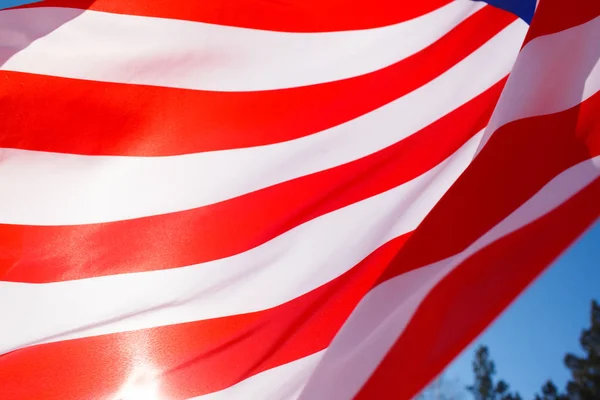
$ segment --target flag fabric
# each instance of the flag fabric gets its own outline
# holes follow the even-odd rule
[[[463,0],[286,0],[188,1],[52,0],[0,11],[0,400],[229,400],[410,399],[428,383],[585,229],[599,217],[600,203],[600,2],[588,0],[490,1],[493,5]]]

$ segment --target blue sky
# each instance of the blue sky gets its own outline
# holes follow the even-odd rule
[[[527,400],[531,399],[545,380],[551,378],[559,387],[563,387],[569,375],[562,362],[565,352],[581,353],[578,341],[581,330],[589,325],[590,302],[592,298],[600,300],[600,220],[569,249],[537,280],[465,351],[454,362],[445,372],[445,376],[451,380],[458,380],[462,386],[472,382],[471,366],[474,350],[479,344],[485,344],[489,347],[497,369],[498,377],[505,380]]]

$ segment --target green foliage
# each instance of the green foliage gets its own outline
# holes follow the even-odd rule
[[[578,357],[572,354],[565,355],[565,364],[571,372],[572,378],[567,385],[567,390],[569,398],[573,400],[596,400],[600,399],[600,306],[596,301],[592,301],[590,320],[591,319],[590,328],[583,331],[580,337],[580,344],[585,353],[585,357]]]
[[[467,389],[473,396],[475,400],[521,400],[519,393],[510,393],[508,384],[501,380],[494,384],[494,376],[496,373],[495,364],[491,359],[489,349],[485,346],[480,346],[476,352],[475,359],[472,363],[475,381],[473,385],[467,387]]]
[[[541,387],[541,394],[537,394],[534,400],[600,400],[600,306],[597,301],[592,301],[590,317],[590,328],[582,331],[579,341],[584,354],[580,357],[572,354],[566,354],[564,361],[571,374],[571,378],[567,384],[567,392],[562,394],[552,381],[548,381]],[[485,346],[480,346],[477,350],[472,364],[474,375],[474,384],[466,388],[472,395],[473,400],[522,400],[517,392],[511,393],[508,383],[502,380],[495,382],[496,368],[491,358],[489,349]],[[439,395],[435,399],[441,399]]]
[[[490,360],[489,349],[485,346],[481,346],[476,350],[475,359],[472,364],[473,371],[475,376],[475,383],[471,386],[467,387],[468,391],[472,393],[475,400],[493,400],[493,377],[496,373],[495,369],[495,365],[491,359]]]
[[[560,394],[557,388],[552,381],[548,380],[542,387],[542,395],[536,395],[535,400],[569,400],[568,396],[564,395],[565,394]]]

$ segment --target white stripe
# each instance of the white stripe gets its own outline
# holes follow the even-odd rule
[[[487,246],[547,214],[559,206],[600,176],[600,156],[578,164],[558,175],[525,203],[463,251],[449,258],[393,278],[379,285],[366,295],[346,322],[326,352],[324,358],[315,371],[300,398],[307,399],[349,400],[357,393],[374,371],[401,334],[423,300],[436,284],[463,262],[474,254]]]
[[[196,397],[190,400],[251,400],[255,399],[266,400],[296,400],[303,389],[311,374],[323,355],[324,351],[322,351],[311,355],[257,374],[239,383],[221,391],[216,392]]]
[[[0,150],[0,222],[33,225],[60,225],[94,223],[128,219],[190,209],[217,202],[358,159],[388,146],[427,126],[481,93],[503,78],[510,70],[527,27],[524,22],[517,20],[479,49],[444,74],[424,86],[385,106],[351,121],[316,134],[295,140],[266,146],[168,157],[145,157],[85,156],[8,149]]]
[[[377,248],[395,237],[414,230],[470,162],[481,137],[482,131],[443,163],[421,176],[396,188],[312,220],[252,250],[227,258],[182,268],[108,276],[73,281],[39,284],[0,282],[0,322],[12,328],[0,334],[0,354],[32,344],[153,327],[264,310],[284,303],[317,288],[346,272]]]
[[[481,146],[485,144],[496,130],[509,122],[530,117],[551,114],[566,110],[577,105],[590,97],[600,90],[600,16],[586,23],[557,33],[537,37],[529,42],[520,53],[493,115]]]
[[[439,266],[433,265],[408,272],[383,283],[368,293],[346,322],[326,352],[321,365],[317,366],[300,397],[301,400],[316,399],[351,400],[358,392],[405,328],[421,302],[437,282],[444,276],[444,272]],[[346,377],[341,378],[342,370]]]
[[[375,29],[320,33],[290,33],[259,30],[179,20],[118,14],[62,8],[37,8],[0,11],[0,60],[10,58],[1,69],[80,79],[219,91],[248,91],[287,88],[339,80],[375,71],[405,58],[429,46],[466,18],[484,6],[480,3],[452,2],[446,6],[420,17],[399,24]]]

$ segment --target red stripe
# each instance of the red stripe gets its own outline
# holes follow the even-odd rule
[[[595,181],[554,211],[489,246],[464,262],[432,290],[420,306],[407,328],[359,393],[355,400],[388,399],[410,399],[430,381],[500,313],[565,249],[598,218],[600,211],[600,178]]]
[[[600,107],[600,91],[577,106],[563,112],[519,120],[508,124],[497,130],[480,153],[421,224],[403,250],[398,259],[380,278],[381,282],[405,272],[449,257],[463,250],[527,200],[556,175],[572,166],[589,158],[600,154],[600,119],[597,114]]]
[[[251,249],[307,221],[393,188],[421,175],[448,157],[476,133],[485,127],[504,85],[502,80],[482,94],[424,129],[389,147],[366,157],[337,167],[280,184],[223,202],[191,210],[158,216],[109,223],[74,226],[38,226],[0,225],[0,240],[3,250],[0,254],[0,279],[38,283],[128,272],[136,272],[190,265],[225,257]]]
[[[559,32],[587,22],[600,16],[600,1],[594,0],[571,0],[567,1],[561,0],[541,0],[535,13],[524,43],[525,44],[537,37]]]
[[[224,389],[255,374],[309,355],[326,348],[339,328],[356,304],[372,285],[376,278],[402,246],[408,235],[404,235],[385,244],[348,272],[327,284],[292,301],[265,311],[210,320],[40,345],[18,350],[0,357],[0,399],[29,400],[33,399],[56,400],[103,398],[117,391],[134,367],[149,364],[160,370],[161,398],[183,399]]]
[[[94,155],[124,155],[149,156],[170,155],[271,144],[301,137],[341,124],[378,108],[420,87],[446,71],[490,39],[515,19],[513,15],[485,6],[433,45],[408,58],[381,70],[361,76],[339,81],[297,88],[256,92],[212,92],[78,80],[0,71],[3,87],[0,102],[3,118],[0,134],[0,147]]]
[[[386,26],[415,18],[435,10],[450,2],[452,0],[428,0],[412,2],[401,2],[394,0],[382,0],[375,2],[367,0],[287,0],[283,2],[252,0],[237,0],[233,2],[225,0],[198,1],[156,0],[151,1],[135,0],[124,1],[120,0],[48,0],[21,7],[63,7],[87,9],[114,13],[187,20],[258,29],[289,32],[319,32],[364,29]]]

